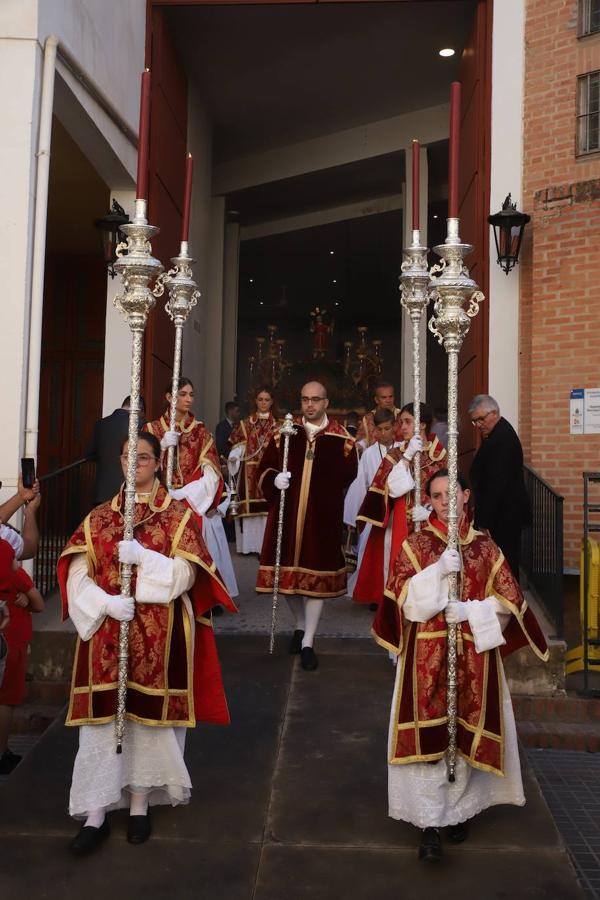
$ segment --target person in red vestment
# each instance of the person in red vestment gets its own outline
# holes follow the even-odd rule
[[[231,597],[237,596],[238,589],[229,549],[223,526],[223,520],[229,505],[229,495],[224,492],[224,484],[215,440],[202,421],[195,419],[192,410],[194,399],[194,387],[190,379],[182,376],[179,380],[176,409],[176,423],[171,428],[170,419],[171,394],[169,385],[165,394],[167,409],[161,418],[146,424],[144,428],[159,439],[162,451],[162,470],[165,477],[167,469],[167,451],[170,446],[175,447],[175,462],[171,495],[174,499],[186,501],[192,509],[202,530],[202,536]]]
[[[279,592],[288,596],[289,604],[295,619],[295,630],[290,646],[290,653],[301,653],[302,668],[314,671],[318,665],[313,643],[324,600],[346,594],[346,567],[342,546],[344,492],[355,478],[358,464],[355,442],[343,426],[327,417],[328,402],[326,389],[320,382],[309,382],[303,386],[301,393],[302,417],[296,422],[296,434],[290,437],[288,467],[282,472],[283,439],[278,431],[269,444],[259,465],[258,482],[269,509],[256,587],[257,592],[272,593],[273,587],[279,504],[282,489],[287,492],[284,515]]]
[[[258,468],[265,449],[278,427],[277,419],[273,414],[274,398],[272,388],[267,385],[262,385],[255,392],[255,410],[251,415],[238,423],[233,429],[229,438],[231,449],[226,462],[231,477],[237,476],[238,510],[235,520],[236,544],[237,553],[261,553],[268,509],[267,504],[258,487]]]
[[[390,716],[388,755],[388,793],[390,817],[412,823],[422,830],[419,858],[436,862],[442,855],[439,828],[448,827],[448,840],[457,843],[467,839],[467,821],[482,810],[497,804],[524,805],[524,799],[514,718],[502,662],[504,656],[526,645],[542,660],[549,658],[545,638],[500,549],[488,535],[474,530],[465,511],[469,496],[466,480],[459,478],[457,505],[459,513],[459,551],[447,548],[448,474],[444,468],[431,476],[426,487],[433,509],[427,524],[404,541],[390,576],[373,628],[375,641],[399,658]],[[457,757],[454,783],[449,783],[444,758],[448,747],[447,712],[447,626],[450,622],[458,625],[457,656]],[[459,573],[460,600],[448,602],[448,573]]]
[[[128,836],[130,843],[141,843],[150,837],[149,805],[187,803],[192,787],[183,756],[186,729],[201,721],[227,724],[229,719],[209,611],[217,603],[236,611],[207,551],[190,508],[170,496],[160,480],[160,442],[151,434],[139,435],[133,541],[124,541],[123,493],[94,509],[72,535],[59,560],[58,575],[65,617],[69,615],[78,633],[66,725],[81,728],[70,794],[70,815],[86,821],[70,847],[77,856],[93,851],[109,834],[106,812],[124,806],[130,808]],[[125,731],[121,755],[115,752],[119,631],[121,621],[129,621],[128,676]],[[131,599],[120,595],[120,561],[135,565]],[[122,446],[123,471],[127,467],[127,444]]]
[[[415,522],[426,521],[429,515],[424,487],[430,475],[445,465],[446,451],[435,435],[428,434],[434,417],[432,411],[426,403],[420,403],[420,436],[414,435],[414,405],[410,403],[402,407],[399,420],[402,440],[399,446],[389,450],[378,469],[357,516],[357,523],[371,526],[353,591],[353,599],[360,603],[378,604],[381,600],[388,575],[406,537],[413,532]],[[413,461],[416,453],[420,453],[421,479],[421,497],[417,503],[414,496]]]
[[[374,396],[375,408],[366,414],[362,419],[356,437],[357,442],[361,451],[374,444],[377,440],[374,416],[378,409],[390,409],[393,413],[395,422],[394,435],[394,440],[401,440],[400,421],[401,410],[395,407],[395,394],[393,385],[389,382],[381,381],[376,386]]]

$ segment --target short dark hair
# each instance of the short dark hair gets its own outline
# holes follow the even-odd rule
[[[392,410],[388,408],[380,408],[375,411],[373,418],[375,426],[378,426],[387,422],[394,422],[395,418],[394,414]]]
[[[388,381],[384,380],[380,380],[375,383],[374,389],[375,393],[379,388],[392,388],[395,393],[395,388],[393,384]]]
[[[225,407],[224,408],[226,416],[232,409],[239,408],[240,404],[236,401],[229,401],[225,403]]]
[[[194,386],[192,380],[184,376],[181,376],[177,382],[177,391],[188,385],[194,390]],[[172,378],[167,384],[165,390],[165,394],[172,394]]]
[[[426,403],[420,402],[420,418],[421,424],[425,424],[428,429],[431,427],[433,420],[433,411]],[[404,405],[401,409],[401,413],[408,412],[414,419],[414,403],[411,402]]]
[[[434,480],[441,477],[448,477],[449,473],[447,468],[442,468],[432,474],[426,482],[425,489],[427,496],[431,496],[431,486]],[[470,490],[470,485],[466,476],[459,472],[457,475],[457,481],[463,491]]]
[[[123,401],[120,408],[129,409],[131,405],[131,398],[129,394]],[[139,411],[145,414],[145,402],[144,397],[140,395],[139,398]]]

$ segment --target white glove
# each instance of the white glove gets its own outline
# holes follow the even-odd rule
[[[241,461],[239,458],[231,458],[231,455],[227,460],[227,466],[230,476],[235,476],[240,469]]]
[[[134,618],[135,602],[134,597],[125,597],[122,595],[107,595],[106,600],[106,614],[117,621],[130,621]]]
[[[164,450],[168,449],[170,447],[176,447],[178,443],[182,433],[171,430],[167,430],[163,436],[160,442],[161,449]]]
[[[410,440],[405,451],[403,455],[406,460],[410,462],[416,454],[418,452],[422,451],[423,447],[423,443],[420,436],[414,435]]]
[[[466,621],[468,617],[469,601],[453,601],[448,603],[445,609],[445,616],[447,624],[458,624]]]
[[[134,540],[123,540],[119,542],[118,547],[119,562],[132,565],[140,565],[144,554],[144,549],[138,541]]]
[[[286,490],[288,489],[291,477],[291,473],[288,471],[280,472],[275,478],[274,483],[275,487],[279,490]]]
[[[429,509],[421,505],[416,505],[418,506],[413,507],[411,512],[412,518],[414,523],[427,521],[429,519],[430,511]]]
[[[436,564],[441,575],[445,576],[451,573],[459,572],[461,563],[458,550],[446,549],[442,554]]]

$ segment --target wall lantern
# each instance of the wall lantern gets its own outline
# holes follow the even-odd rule
[[[501,211],[488,217],[489,224],[493,226],[497,253],[497,262],[507,275],[519,260],[519,256],[525,227],[530,220],[530,216],[517,210],[516,203],[511,203],[511,196],[509,192],[502,206]]]
[[[113,279],[116,275],[114,264],[116,260],[116,246],[126,238],[120,231],[121,227],[130,222],[129,217],[119,203],[113,198],[111,211],[104,217],[95,221],[95,227],[99,230],[102,244],[104,260],[108,268],[108,272]]]

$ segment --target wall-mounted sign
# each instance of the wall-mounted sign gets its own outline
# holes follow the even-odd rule
[[[587,434],[600,434],[600,388],[580,388],[570,390],[570,434],[574,435]]]

